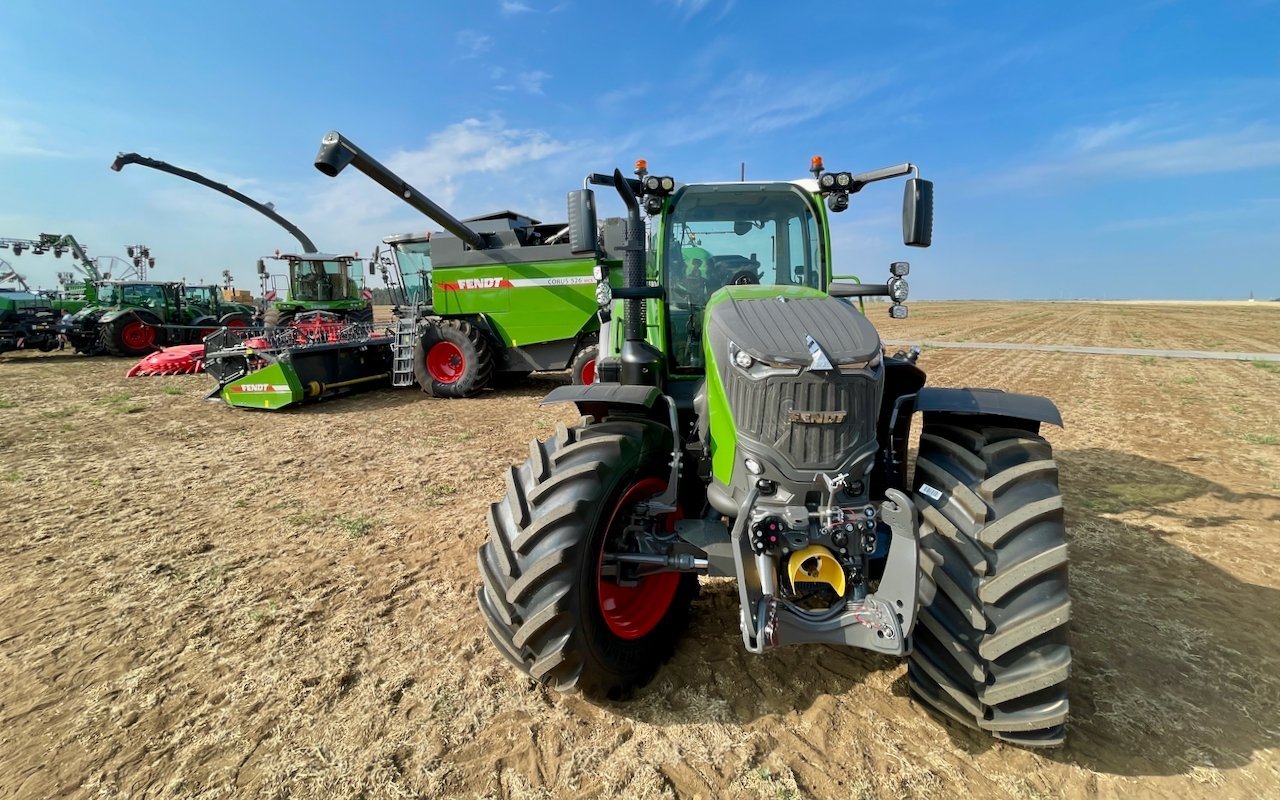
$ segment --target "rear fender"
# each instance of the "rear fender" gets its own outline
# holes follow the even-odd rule
[[[99,325],[105,325],[119,318],[129,316],[135,317],[146,324],[155,325],[162,325],[161,321],[157,315],[145,309],[127,308],[122,309],[116,309],[105,312],[98,320]]]

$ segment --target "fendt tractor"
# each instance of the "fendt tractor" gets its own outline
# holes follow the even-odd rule
[[[205,306],[188,301],[183,284],[178,282],[106,281],[98,285],[98,299],[75,313],[64,316],[59,323],[59,330],[76,351],[89,355],[108,354],[116,356],[139,357],[163,347],[199,342],[204,336],[226,325],[240,326],[244,316],[244,311],[227,311],[220,320]]]
[[[736,577],[742,642],[752,654],[799,643],[846,645],[907,658],[910,692],[938,713],[1021,746],[1061,744],[1068,712],[1068,567],[1062,504],[1051,447],[1038,431],[1042,423],[1061,425],[1060,413],[1048,399],[985,389],[931,388],[912,354],[886,355],[876,329],[853,301],[887,295],[890,318],[906,317],[908,264],[895,261],[885,284],[864,284],[834,275],[828,211],[843,211],[853,195],[874,182],[905,176],[904,244],[928,247],[932,233],[932,187],[910,163],[860,174],[826,171],[815,157],[812,180],[684,185],[637,168],[637,177],[590,175],[585,188],[569,194],[570,251],[598,260],[602,310],[609,313],[596,384],[555,388],[544,403],[574,403],[583,418],[546,441],[533,441],[527,462],[509,471],[506,496],[489,509],[489,538],[479,551],[479,603],[493,643],[520,671],[559,691],[580,690],[590,698],[622,699],[649,681],[684,632],[701,575]],[[593,185],[613,186],[627,208],[626,224],[597,227]],[[609,238],[624,231],[622,280],[609,299]],[[914,471],[908,483],[908,433],[915,413],[924,415]],[[641,208],[651,216],[648,242]]]
[[[397,334],[396,381],[399,386],[412,375],[426,393],[451,398],[472,396],[488,385],[493,373],[526,374],[535,371],[571,369],[575,383],[589,383],[594,378],[599,336],[594,259],[570,252],[565,223],[549,224],[509,211],[459,220],[334,130],[325,135],[314,166],[332,178],[350,164],[444,228],[428,237],[391,237],[387,244],[413,254],[430,272],[430,289],[416,306],[413,320],[402,316],[402,328]],[[620,251],[610,251],[610,258],[620,258]]]
[[[263,284],[264,303],[268,304],[263,316],[264,323],[273,326],[289,325],[301,314],[323,313],[343,321],[366,323],[372,321],[372,306],[353,277],[351,266],[355,264],[355,274],[360,275],[360,261],[356,255],[331,255],[318,253],[313,241],[295,225],[278,213],[270,203],[260,203],[230,187],[195,172],[135,153],[119,153],[110,168],[118,172],[130,164],[137,164],[180,177],[219,192],[252,208],[275,222],[296,238],[304,251],[300,254],[282,255],[279,251],[269,257],[286,262],[288,275],[288,296],[267,298],[269,276],[265,259],[258,259],[257,268]]]
[[[55,309],[49,299],[32,293],[23,276],[13,269],[7,261],[0,259],[0,353],[16,350],[35,349],[46,352],[56,349],[59,344],[56,323],[60,312]],[[11,286],[4,286],[4,282],[12,282]]]

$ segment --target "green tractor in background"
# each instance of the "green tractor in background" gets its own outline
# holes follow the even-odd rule
[[[59,330],[78,352],[90,355],[107,354],[125,357],[138,357],[171,345],[195,343],[226,324],[211,314],[205,306],[190,303],[186,300],[183,284],[178,282],[107,281],[98,285],[98,300],[73,314],[65,315],[59,323]],[[227,318],[235,318],[241,312],[228,312]]]
[[[271,259],[285,262],[287,266],[288,292],[286,297],[269,300],[263,318],[266,326],[289,326],[299,315],[320,312],[343,322],[372,324],[373,314],[370,296],[355,279],[356,274],[363,277],[363,261],[356,255],[336,255],[311,252],[299,254],[281,254],[277,252]],[[265,279],[269,274],[265,259],[258,259],[258,273]]]
[[[188,316],[198,312],[203,316],[211,317],[217,320],[219,325],[225,327],[247,327],[253,324],[257,311],[252,305],[227,300],[222,297],[218,287],[209,285],[185,285],[182,292],[184,303],[188,308]]]
[[[522,672],[559,691],[580,690],[591,699],[622,699],[649,681],[683,635],[701,575],[736,578],[742,643],[752,654],[801,643],[851,646],[906,658],[910,692],[935,712],[1021,746],[1061,744],[1068,712],[1068,558],[1056,463],[1039,426],[1062,423],[1056,407],[1045,398],[989,390],[927,387],[915,353],[888,355],[875,328],[859,307],[862,298],[888,296],[890,318],[905,318],[908,264],[895,261],[886,283],[869,285],[835,275],[828,214],[846,209],[851,196],[873,182],[907,176],[903,213],[904,244],[928,247],[932,230],[932,187],[911,164],[858,174],[826,172],[815,157],[812,180],[681,185],[637,168],[638,179],[591,174],[586,183],[613,186],[628,209],[621,276],[601,246],[592,189],[570,193],[570,249],[597,259],[601,311],[608,315],[596,384],[558,387],[543,402],[576,404],[581,421],[532,446],[530,459],[509,471],[506,496],[489,508],[489,538],[479,550],[479,605],[496,648]],[[924,416],[913,474],[908,474],[908,443],[913,415]]]

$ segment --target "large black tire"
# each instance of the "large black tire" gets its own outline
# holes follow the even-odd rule
[[[963,724],[992,733],[997,738],[1024,746],[1054,746],[1063,743],[1069,706],[1066,682],[1070,672],[1068,560],[1062,502],[1051,447],[1043,437],[1025,430],[980,424],[959,415],[925,417],[914,477],[914,501],[921,513],[921,565],[926,577],[937,589],[917,620],[908,671],[911,692],[930,707]]]
[[[146,312],[125,313],[107,323],[102,330],[102,341],[107,353],[119,357],[140,357],[155,351],[166,344],[167,340],[159,319]]]
[[[574,358],[570,366],[570,371],[573,384],[589,384],[594,382],[599,355],[599,348],[597,344],[591,344],[581,349]]]
[[[270,306],[265,312],[263,318],[264,327],[268,328],[277,327],[283,327],[292,324],[294,316],[294,312],[289,311],[283,312],[275,306]]]
[[[592,700],[623,699],[648,682],[669,657],[688,624],[689,607],[699,588],[693,574],[666,573],[642,578],[634,594],[612,605],[610,618],[605,617],[605,591],[616,591],[600,575],[600,560],[606,542],[612,543],[624,523],[626,509],[665,486],[664,464],[670,453],[670,432],[655,424],[629,421],[579,425],[569,430],[562,425],[551,440],[531,443],[531,458],[508,474],[506,498],[489,508],[489,540],[479,549],[478,560],[483,582],[477,596],[491,639],[505,657],[532,678],[561,692],[580,691]],[[621,624],[634,635],[619,635],[615,626]]]
[[[346,316],[349,321],[353,323],[361,323],[372,324],[374,316],[372,306],[365,307],[347,312]]]
[[[465,320],[452,319],[425,325],[415,348],[414,369],[416,379],[423,391],[436,397],[451,398],[463,398],[473,396],[487,386],[493,369],[492,353],[487,340],[478,328]]]

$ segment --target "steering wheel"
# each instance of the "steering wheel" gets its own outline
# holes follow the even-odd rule
[[[734,273],[726,284],[735,286],[746,285],[756,285],[760,283],[759,275],[757,269],[743,269]]]

